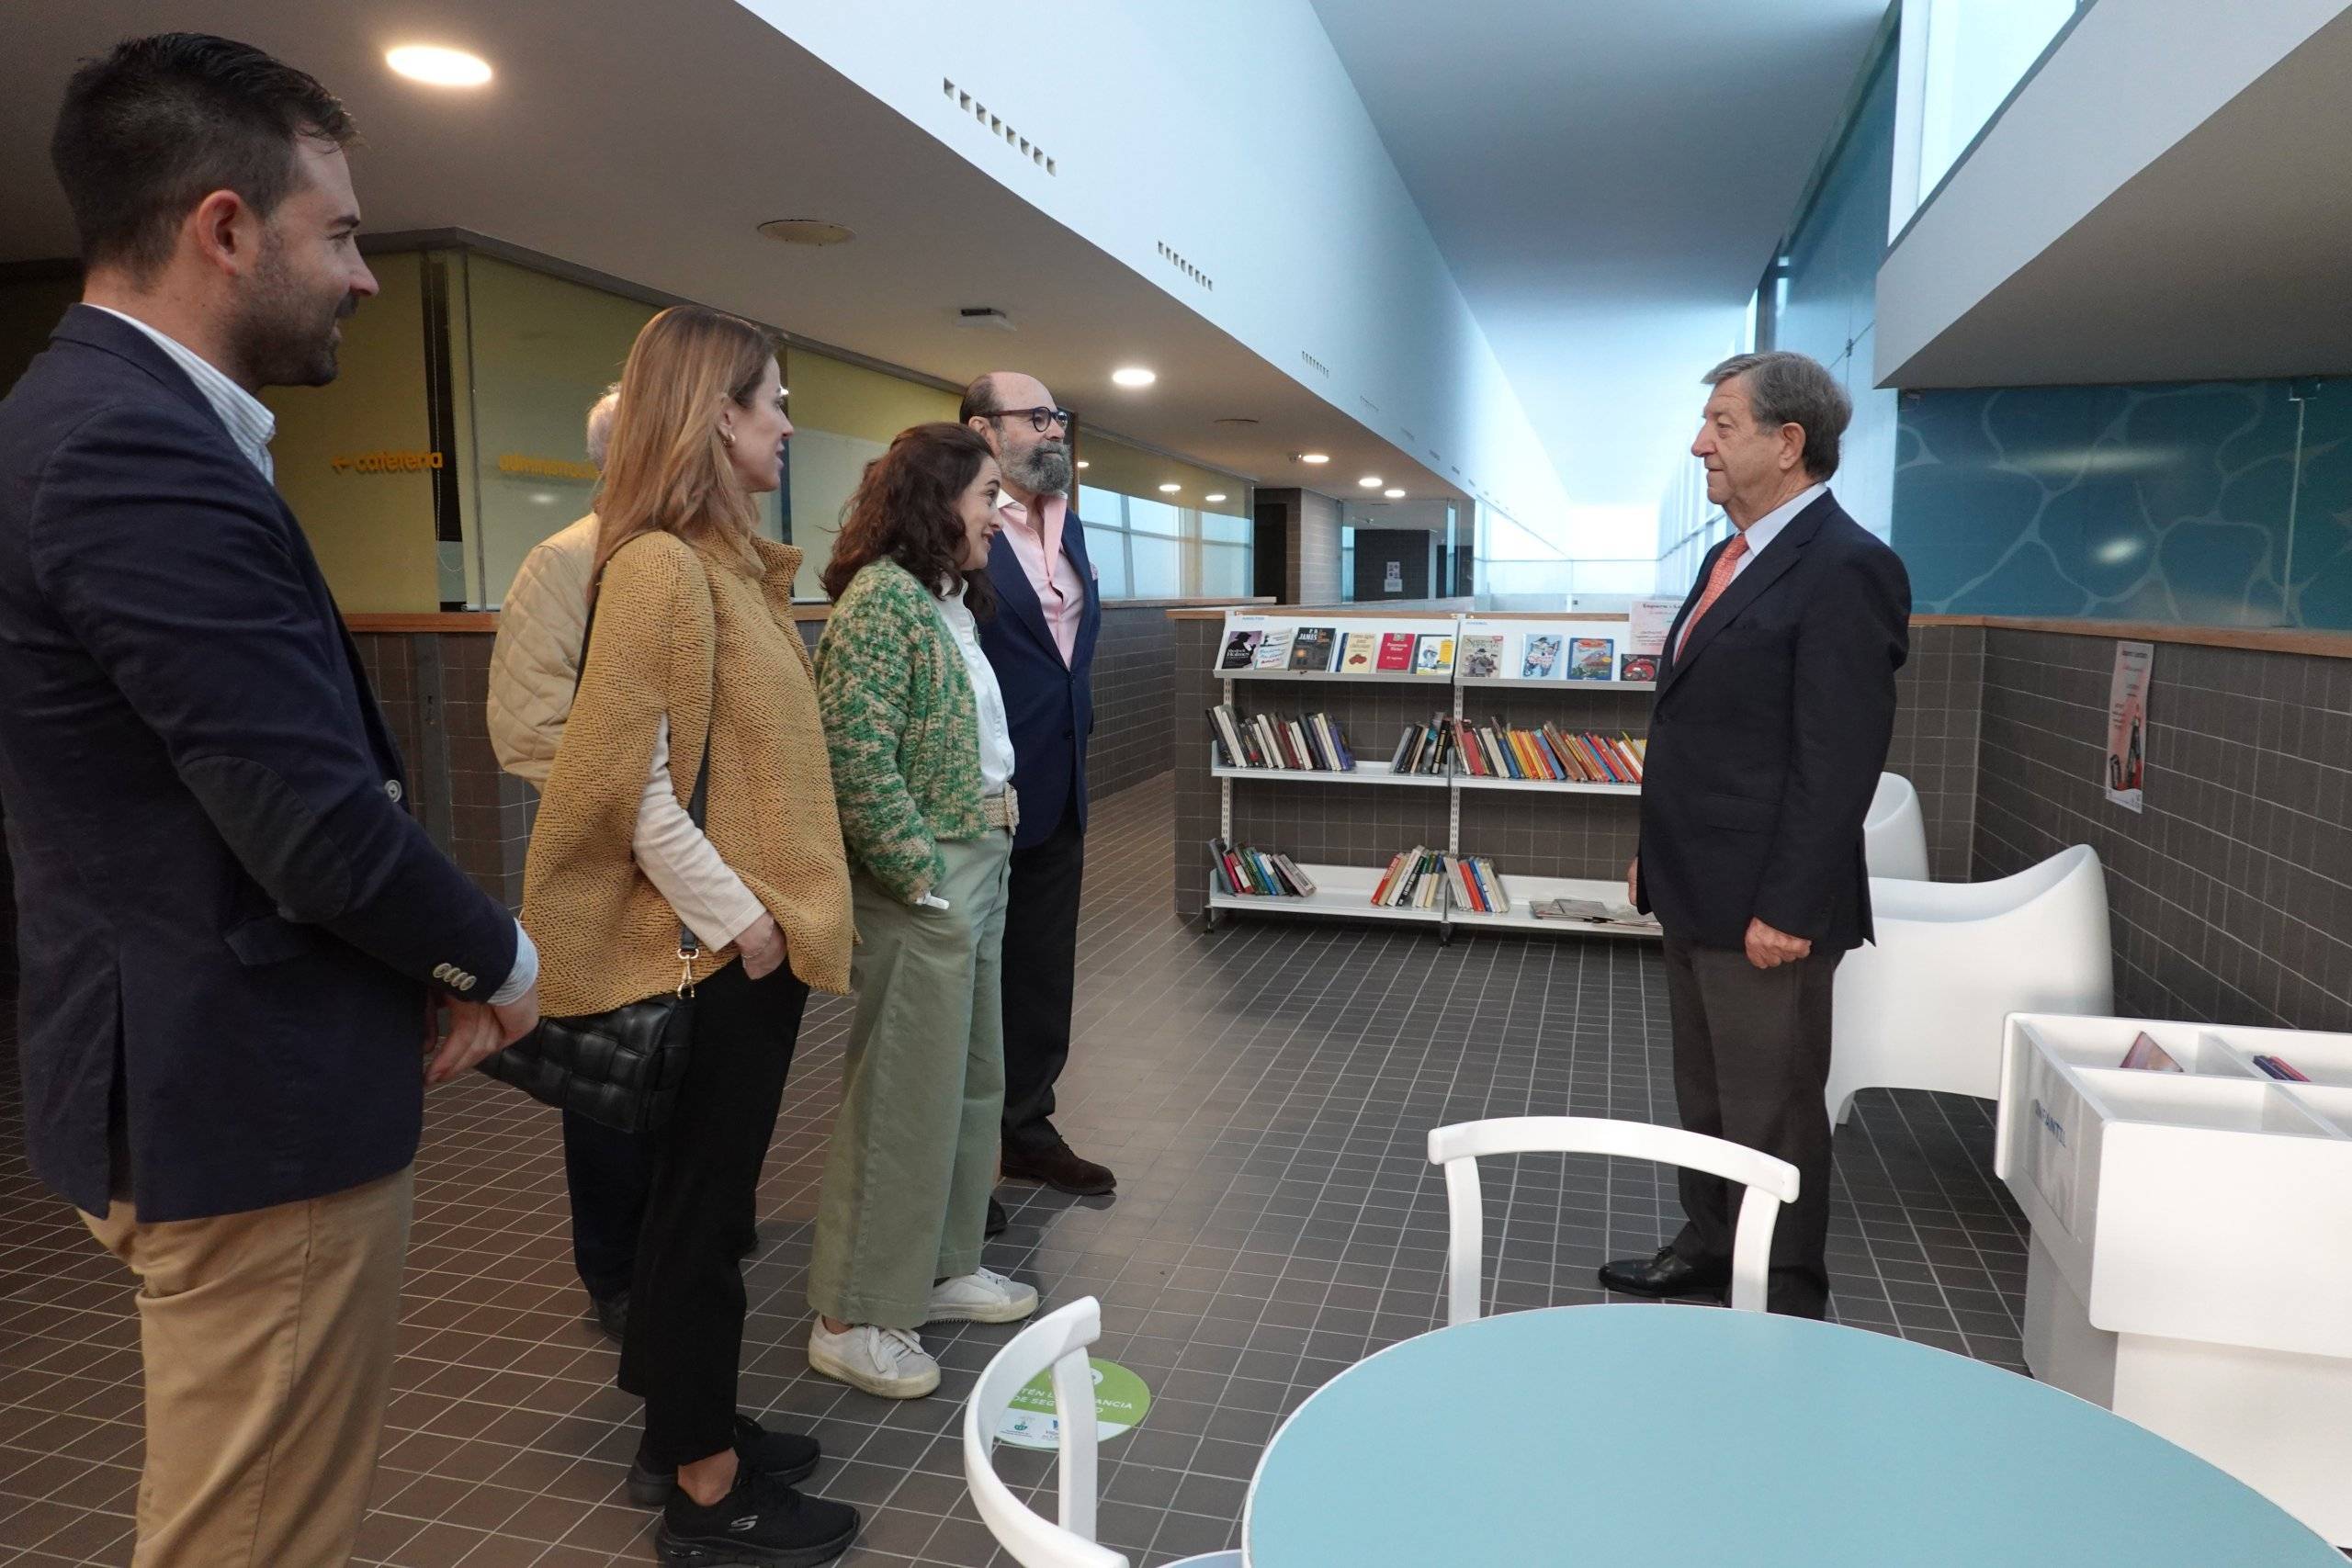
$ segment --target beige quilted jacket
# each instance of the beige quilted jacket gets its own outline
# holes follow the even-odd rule
[[[502,768],[544,789],[573,702],[596,540],[597,518],[592,513],[537,545],[521,566],[502,606],[490,670],[487,716],[491,739]]]

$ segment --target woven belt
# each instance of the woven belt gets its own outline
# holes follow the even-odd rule
[[[1016,792],[1010,785],[1001,794],[985,796],[982,803],[984,824],[989,828],[1012,831],[1016,829],[1019,822],[1019,811]]]

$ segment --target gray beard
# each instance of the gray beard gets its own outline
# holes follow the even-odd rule
[[[1039,445],[1013,458],[1005,465],[1006,474],[1016,486],[1032,495],[1066,494],[1075,472],[1067,447]]]

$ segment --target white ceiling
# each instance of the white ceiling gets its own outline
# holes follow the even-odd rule
[[[1422,498],[1460,492],[1130,269],[1050,220],[731,0],[568,0],[560,6],[412,0],[322,6],[311,0],[175,0],[168,25],[235,36],[304,67],[343,97],[364,130],[354,170],[368,231],[462,228],[664,293],[738,311],[797,334],[957,384],[993,367],[1031,370],[1094,426],[1269,484],[1340,489],[1371,471]],[[0,97],[0,262],[71,254],[69,219],[47,164],[46,144],[63,83],[77,61],[162,21],[152,0],[0,0],[8,17]],[[381,58],[390,45],[422,39],[469,47],[494,64],[496,80],[479,93],[435,92],[392,77]],[[829,218],[857,231],[853,243],[818,251],[779,244],[754,233],[761,220],[789,216]],[[956,310],[973,304],[1004,308],[1018,327],[1012,334],[958,327]],[[1139,360],[1159,369],[1160,384],[1142,394],[1113,388],[1110,370]],[[1329,452],[1327,468],[1302,468],[1294,453]],[[1227,415],[1261,421],[1239,430],[1212,423]]]
[[[1317,13],[1554,460],[1573,502],[1654,507],[1696,422],[1699,375],[1724,352],[1842,107],[1888,0],[1314,0]]]

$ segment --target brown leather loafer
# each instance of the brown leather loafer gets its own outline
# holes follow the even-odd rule
[[[1043,1150],[1025,1151],[1005,1148],[1001,1157],[1002,1175],[1007,1179],[1038,1183],[1069,1194],[1082,1196],[1108,1194],[1115,1190],[1116,1177],[1108,1168],[1081,1158],[1064,1143],[1057,1142]]]

